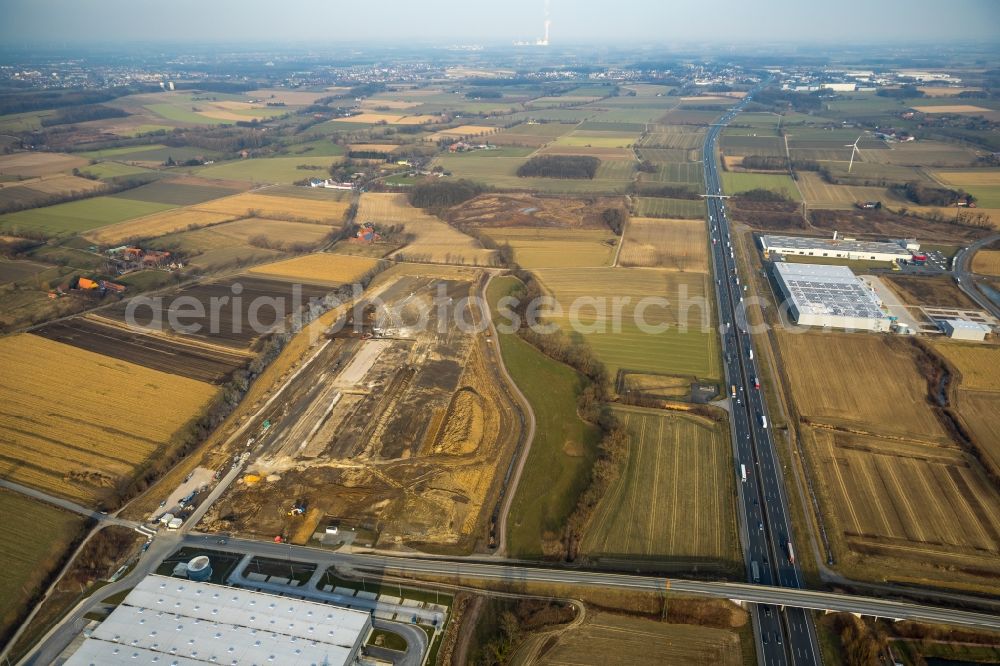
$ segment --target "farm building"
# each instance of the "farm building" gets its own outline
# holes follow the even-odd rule
[[[851,260],[866,260],[892,262],[900,260],[909,260],[912,255],[911,250],[918,250],[920,245],[908,241],[892,242],[883,242],[861,241],[835,238],[821,238],[793,236],[761,235],[760,240],[763,252],[776,254],[840,258]]]
[[[828,327],[861,330],[888,331],[892,322],[882,310],[882,304],[878,297],[845,266],[775,263],[774,270],[791,317],[798,325]]]
[[[991,331],[990,327],[984,324],[958,319],[943,320],[939,324],[943,333],[952,339],[970,341],[983,341]]]
[[[353,664],[371,631],[371,619],[368,613],[285,597],[207,583],[150,574],[141,581],[65,662],[69,666],[164,662],[190,664],[212,663],[281,664]]]

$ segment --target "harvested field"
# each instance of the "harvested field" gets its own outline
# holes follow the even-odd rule
[[[606,230],[607,226],[601,218],[603,211],[611,208],[624,210],[624,200],[619,197],[596,197],[592,198],[535,196],[530,194],[492,194],[483,194],[450,209],[447,214],[448,222],[459,228],[482,227],[540,227],[585,228]]]
[[[676,199],[652,197],[639,197],[637,201],[637,214],[643,217],[668,218],[703,219],[707,214],[706,204],[700,199]]]
[[[609,265],[613,251],[619,240],[610,230],[590,229],[571,229],[510,227],[486,229],[483,233],[497,243],[510,245],[514,252],[514,261],[524,269],[571,267],[602,266]]]
[[[455,139],[477,137],[496,133],[498,128],[490,126],[472,125],[464,125],[453,128],[439,131],[429,137],[428,140]]]
[[[321,223],[302,222],[256,218],[249,218],[224,223],[163,238],[160,242],[168,247],[177,246],[179,250],[189,255],[202,255],[220,250],[246,248],[248,258],[255,255],[255,250],[294,251],[300,252],[309,249],[314,249],[324,242],[335,228]],[[204,258],[191,257],[191,263],[204,265]]]
[[[539,147],[557,138],[574,130],[576,124],[552,122],[550,123],[520,124],[494,135],[490,136],[490,142],[499,145],[519,145],[535,147]]]
[[[1000,391],[1000,347],[971,343],[954,342],[939,340],[934,343],[933,348],[958,370],[961,375],[961,387],[965,389],[984,391]]]
[[[853,577],[883,580],[898,580],[925,584],[945,582],[967,584],[985,576],[993,580],[1000,572],[1000,496],[977,465],[959,448],[812,428],[807,442],[807,457],[812,465],[839,568]]]
[[[25,188],[33,191],[42,196],[91,191],[102,187],[103,183],[90,179],[72,175],[52,175],[34,179],[4,183],[0,189],[0,196],[4,195],[7,190]],[[16,184],[16,188],[10,186]]]
[[[978,309],[978,305],[967,296],[954,282],[952,277],[947,275],[933,276],[886,275],[881,277],[906,304],[915,306],[956,307],[970,309]]]
[[[225,384],[233,371],[246,365],[251,357],[247,354],[230,348],[202,343],[183,337],[140,333],[116,321],[94,316],[85,316],[54,322],[34,331],[36,335],[125,362],[211,384]]]
[[[135,365],[27,333],[0,339],[0,355],[5,371],[0,378],[0,393],[3,397],[0,417],[0,476],[93,506],[113,496],[121,483],[130,479],[137,468],[162,451],[172,438],[207,405],[218,389],[209,384]]]
[[[306,306],[311,298],[322,298],[330,291],[329,287],[307,283],[292,284],[286,281],[271,279],[245,274],[232,279],[216,282],[203,282],[158,297],[134,308],[133,317],[134,325],[160,333],[181,332],[170,320],[170,313],[174,311],[180,325],[192,328],[182,333],[204,343],[239,349],[250,347],[258,337],[281,326],[287,317],[300,306]],[[125,323],[128,302],[124,302],[102,312],[102,316]],[[192,298],[201,304],[200,308],[190,304]]]
[[[927,140],[924,141],[888,144],[888,149],[865,151],[861,154],[865,162],[888,165],[909,166],[918,168],[931,167],[952,167],[975,166],[978,161],[978,153],[972,148],[939,141]]]
[[[289,281],[299,281],[314,284],[334,286],[354,283],[378,268],[380,264],[379,260],[366,257],[327,253],[316,253],[253,268],[247,272],[251,275]]]
[[[963,388],[953,392],[952,405],[970,435],[974,446],[978,449],[981,461],[990,472],[994,480],[1000,478],[1000,439],[997,435],[1000,430],[1000,394],[996,390],[988,391],[976,391]],[[995,363],[993,369],[995,378],[1000,370]]]
[[[538,154],[551,155],[580,156],[589,156],[596,157],[602,160],[619,161],[629,161],[634,160],[634,152],[629,148],[594,146],[567,145],[556,143],[546,146],[537,152]]]
[[[389,154],[401,147],[399,144],[369,144],[350,144],[348,147],[348,151],[352,153],[372,153]]]
[[[1000,250],[979,250],[974,257],[971,266],[972,271],[983,275],[994,276],[1000,276]]]
[[[680,271],[708,272],[708,255],[706,225],[702,220],[678,220],[647,218],[632,218],[628,223],[618,264],[622,266],[629,266],[663,268]]]
[[[730,448],[721,426],[701,417],[675,415],[657,410],[623,408],[615,410],[630,436],[628,455],[617,481],[600,500],[581,542],[580,552],[596,560],[705,560],[731,566],[739,559],[734,506],[735,487]]]
[[[25,615],[30,607],[32,598],[54,571],[74,540],[78,538],[85,521],[83,517],[4,489],[0,493],[0,515],[4,516],[0,528],[0,556],[5,566],[5,574],[0,585],[0,643],[5,643],[16,622]]]
[[[342,158],[334,156],[318,156],[301,155],[290,157],[254,158],[221,162],[197,168],[196,172],[199,177],[213,180],[220,179],[227,181],[242,181],[243,188],[247,185],[274,184],[290,185],[299,180],[320,176],[325,177],[330,166],[341,162]]]
[[[129,199],[182,206],[199,204],[233,194],[244,187],[227,187],[214,184],[210,181],[196,178],[179,178],[158,180],[146,185],[113,195],[115,198]]]
[[[340,200],[313,200],[297,197],[272,196],[254,192],[241,194],[197,205],[195,210],[231,215],[235,217],[264,217],[269,219],[318,221],[339,226],[343,221],[344,215],[350,203],[347,196]]]
[[[705,128],[688,125],[658,125],[653,128],[640,140],[639,145],[643,148],[666,148],[690,150],[698,149],[703,145],[706,132]]]
[[[7,155],[0,155],[0,175],[27,178],[39,177],[44,175],[70,171],[74,168],[87,166],[88,160],[80,157],[61,153],[37,152],[20,152]]]
[[[717,378],[719,374],[717,340],[712,324],[714,315],[707,274],[636,268],[591,268],[587,269],[539,269],[536,274],[544,289],[554,297],[562,307],[562,315],[548,318],[572,338],[584,340],[606,366],[612,379],[622,370],[691,376],[707,379]],[[616,316],[614,297],[627,298],[620,308],[620,316]]]
[[[405,233],[414,235],[414,240],[391,256],[401,260],[488,266],[494,264],[493,251],[482,248],[478,242],[446,223],[410,205],[405,194],[394,194],[364,193],[361,198],[357,219],[384,225],[401,225]]]
[[[441,116],[407,115],[401,115],[373,112],[368,112],[344,118],[334,119],[331,123],[335,126],[337,122],[358,123],[366,123],[375,124],[384,123],[390,125],[420,125],[441,122]]]
[[[943,443],[949,441],[948,435],[932,410],[927,393],[927,382],[907,342],[861,333],[793,334],[779,333],[778,338],[784,370],[788,377],[798,410],[809,422],[875,434],[899,436],[927,442]]]
[[[97,245],[118,246],[132,239],[149,239],[180,231],[207,226],[234,219],[236,215],[191,209],[175,209],[103,227],[85,234],[86,238]]]
[[[1000,186],[1000,169],[984,169],[980,170],[968,170],[960,171],[946,170],[938,170],[934,172],[936,178],[951,186],[958,187],[993,186]]]
[[[806,203],[811,207],[852,209],[857,202],[870,201],[881,201],[884,205],[888,202],[896,203],[897,199],[887,188],[849,185],[835,185],[828,183],[819,175],[812,172],[800,172],[797,185]]]
[[[583,624],[563,632],[554,634],[538,656],[537,664],[549,666],[575,666],[594,663],[594,655],[613,655],[615,663],[712,664],[716,666],[740,666],[743,662],[739,635],[732,631],[689,625],[675,625],[633,616],[589,611]]]

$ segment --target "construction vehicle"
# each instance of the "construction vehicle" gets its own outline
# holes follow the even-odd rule
[[[295,503],[287,513],[288,516],[300,516],[304,515],[307,509],[307,503],[300,500]]]

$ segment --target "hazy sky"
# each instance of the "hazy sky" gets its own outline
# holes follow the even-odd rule
[[[516,39],[535,39],[541,36],[545,0],[348,0],[0,0],[0,40],[11,45],[38,42],[216,41],[230,43],[258,41],[340,44],[362,42],[507,43]],[[1000,42],[1000,0],[695,0],[551,0],[552,42],[567,44],[648,42],[666,44],[717,39],[728,42],[811,42],[988,41]]]

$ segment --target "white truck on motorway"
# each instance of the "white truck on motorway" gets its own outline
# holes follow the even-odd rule
[[[767,420],[765,415],[761,414],[760,417],[762,428],[766,429],[767,427]]]
[[[741,479],[743,483],[747,483],[747,473],[745,464],[740,464],[741,470]]]

